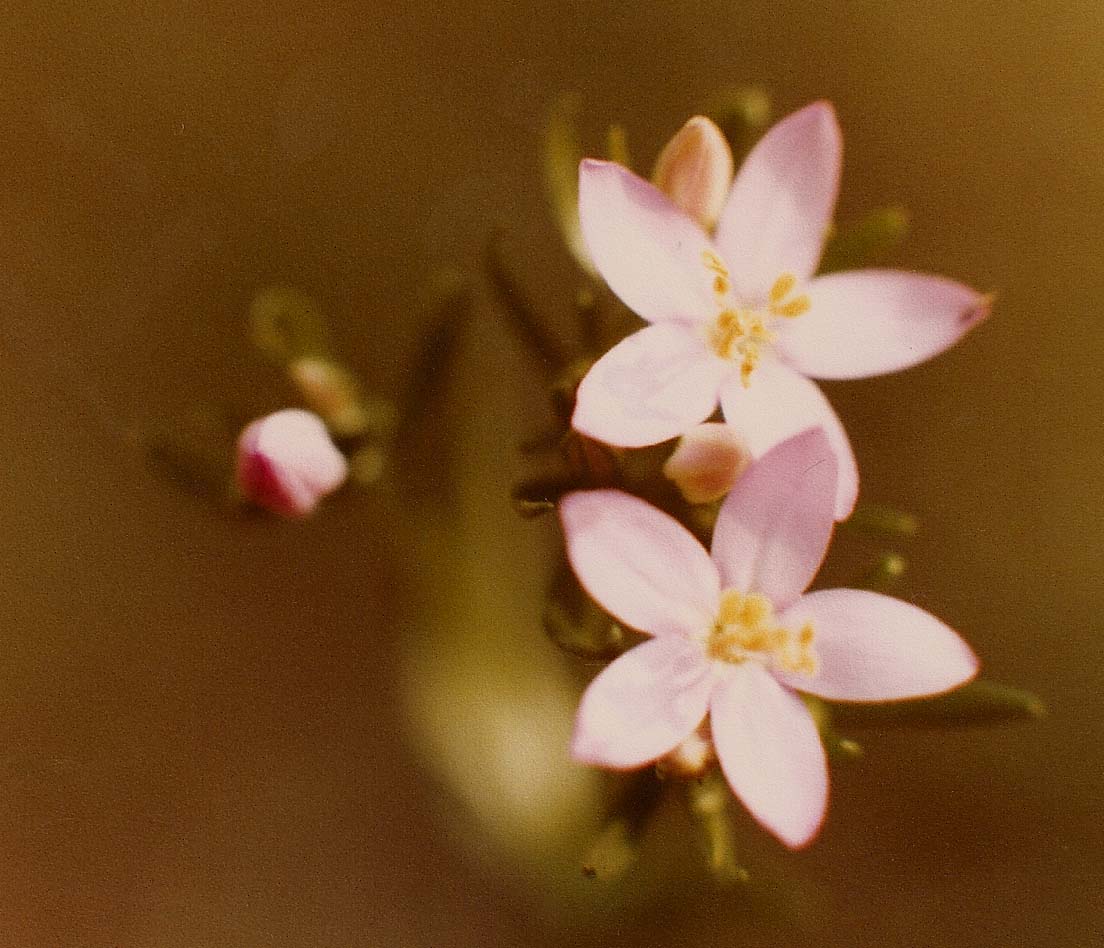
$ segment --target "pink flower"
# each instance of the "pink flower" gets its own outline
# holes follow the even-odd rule
[[[334,444],[323,422],[313,413],[289,408],[259,419],[246,426],[239,437],[237,451],[236,482],[243,495],[255,504],[286,517],[302,517],[311,513],[321,498],[340,487],[347,475],[347,461]]]
[[[756,458],[784,439],[811,426],[824,427],[838,462],[836,519],[847,517],[858,494],[858,472],[849,441],[835,412],[812,379],[850,379],[891,372],[914,365],[946,349],[988,314],[989,298],[961,284],[941,277],[887,269],[868,269],[814,277],[832,217],[840,176],[842,140],[832,106],[818,101],[776,124],[751,151],[734,181],[712,239],[700,225],[652,185],[615,163],[587,159],[581,164],[579,208],[582,232],[595,267],[623,302],[651,324],[625,339],[596,363],[579,386],[573,426],[588,437],[622,447],[642,447],[673,438],[710,416],[720,402],[726,421],[740,433]]]
[[[663,757],[696,731],[708,712],[717,757],[729,785],[759,823],[792,849],[807,845],[820,829],[827,803],[827,766],[816,724],[797,691],[835,700],[877,702],[936,694],[961,685],[977,674],[977,658],[954,631],[926,612],[897,599],[867,591],[836,589],[802,594],[819,568],[832,532],[837,466],[826,433],[816,428],[786,440],[749,468],[722,505],[709,552],[677,521],[639,499],[613,489],[569,493],[560,506],[571,566],[590,595],[619,621],[654,637],[617,658],[593,680],[582,698],[571,747],[576,761],[617,769],[637,768]]]

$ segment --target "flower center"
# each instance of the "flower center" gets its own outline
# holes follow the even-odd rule
[[[773,285],[765,308],[741,307],[733,305],[731,297],[731,282],[729,272],[721,259],[710,249],[703,252],[703,264],[713,275],[713,289],[721,311],[707,329],[707,339],[711,349],[721,358],[739,363],[742,384],[749,387],[751,375],[761,358],[760,347],[774,338],[766,324],[775,317],[792,318],[799,316],[808,310],[810,303],[808,297],[804,294],[788,299],[797,283],[793,274],[782,274]]]
[[[708,636],[706,650],[709,657],[715,660],[738,664],[750,659],[773,664],[785,671],[813,677],[819,667],[813,646],[814,631],[811,623],[805,623],[797,632],[778,626],[771,602],[766,597],[756,593],[742,593],[730,588],[722,594],[720,609]]]

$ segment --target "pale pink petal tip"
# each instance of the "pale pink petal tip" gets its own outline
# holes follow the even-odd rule
[[[759,824],[794,851],[808,846],[818,834],[826,813],[828,794],[828,764],[815,722],[802,700],[756,663],[747,663],[736,667],[724,684],[716,689],[710,705],[713,738],[721,768],[729,785]]]
[[[250,501],[274,513],[288,517],[302,517],[311,513],[321,499],[342,485],[347,477],[347,461],[334,444],[323,422],[315,414],[297,409],[287,409],[254,421],[243,430],[237,444],[236,483],[243,496]]]
[[[698,425],[681,437],[676,448],[663,467],[663,474],[675,484],[688,502],[698,504],[709,503],[725,496],[751,462],[751,454],[746,441],[728,424],[708,422]]]
[[[879,702],[924,697],[951,691],[976,677],[979,661],[965,641],[942,621],[916,606],[888,596],[865,590],[832,589],[816,591],[800,598],[779,620],[790,627],[811,622],[819,671],[811,677],[779,675],[793,687],[830,700]]]
[[[739,293],[752,300],[765,299],[780,274],[789,273],[802,283],[815,272],[836,204],[842,159],[842,137],[832,105],[823,101],[811,104],[776,123],[753,148],[738,171],[716,229],[717,250],[728,265]]]

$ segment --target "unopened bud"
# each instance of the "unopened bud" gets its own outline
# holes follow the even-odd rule
[[[702,116],[696,116],[688,121],[665,146],[658,158],[652,178],[654,184],[703,228],[711,231],[722,212],[733,178],[733,157],[725,136],[714,122]]]
[[[703,726],[698,729],[685,739],[672,751],[667,754],[657,765],[662,773],[683,777],[699,777],[711,766],[715,759],[714,744]]]
[[[674,482],[688,502],[698,504],[710,503],[726,495],[752,460],[750,451],[737,433],[728,424],[711,422],[698,425],[682,436],[675,450],[662,468],[664,475]]]
[[[303,517],[310,513],[324,496],[339,488],[347,476],[347,461],[334,444],[324,423],[314,413],[288,408],[250,423],[240,434],[237,449],[236,484],[245,498],[274,513],[288,517]]]
[[[348,372],[328,359],[310,356],[294,360],[288,366],[288,375],[299,390],[306,404],[325,420],[331,430],[340,437],[354,437],[363,433],[367,427],[368,421],[355,378]]]

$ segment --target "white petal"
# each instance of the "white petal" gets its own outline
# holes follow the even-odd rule
[[[711,668],[699,646],[681,639],[666,638],[651,640],[635,647],[614,661],[597,676],[584,693],[578,712],[572,744],[572,757],[580,762],[618,769],[635,768],[655,760],[672,750],[695,730],[704,718],[713,684]]]
[[[862,270],[830,274],[814,279],[805,289],[811,304],[809,311],[797,318],[784,321],[776,331],[776,346],[787,362],[808,376],[827,379],[858,378],[898,371],[928,359],[950,347],[989,314],[990,298],[956,282],[942,277],[891,270]]]
[[[826,759],[816,725],[801,698],[775,680],[761,665],[751,661],[733,668],[728,678],[716,686],[710,706],[712,734],[719,761],[729,785],[758,822],[791,849],[801,848],[813,840],[823,821],[827,803],[828,779]]]
[[[692,635],[708,627],[716,615],[720,593],[719,576],[707,552],[686,528],[673,518],[640,499],[617,490],[598,490],[569,493],[559,504],[569,561],[584,588],[602,607],[630,627],[654,635]]]
[[[593,263],[606,282],[628,307],[648,321],[673,319],[700,320],[712,315],[716,309],[712,289],[714,274],[706,267],[702,257],[712,246],[707,236],[691,219],[656,188],[617,163],[587,160],[580,165],[579,208],[581,229]]]
[[[593,365],[578,388],[572,427],[591,438],[622,447],[640,447],[659,443],[682,434],[709,416],[716,408],[721,380],[732,371],[731,366],[712,355],[693,326],[684,323],[666,322],[647,327],[621,341]]]
[[[793,687],[828,699],[854,701],[884,701],[938,694],[962,685],[976,675],[979,663],[968,645],[948,626],[922,609],[894,598],[868,591],[845,589],[815,591],[801,598],[779,618],[782,625],[791,629],[811,621],[814,633],[813,646],[820,667],[815,677],[783,676]]]
[[[777,277],[788,272],[801,282],[812,276],[818,264],[838,193],[842,154],[842,138],[833,108],[826,102],[816,102],[780,121],[756,144],[738,172],[731,193],[716,230],[716,246],[729,267],[735,288],[746,301],[756,304],[766,298]]]
[[[836,492],[836,460],[823,428],[808,430],[775,446],[745,472],[724,502],[719,513],[712,540],[712,556],[726,588],[762,593],[779,609],[787,607],[808,587],[822,563],[833,530]]]
[[[859,486],[858,468],[849,440],[840,420],[817,385],[792,369],[773,360],[765,359],[752,374],[749,387],[744,387],[738,378],[724,384],[721,390],[721,401],[726,421],[745,438],[754,457],[760,457],[776,444],[810,427],[822,427],[837,458],[837,490],[835,514],[837,521],[846,518],[854,508]]]

